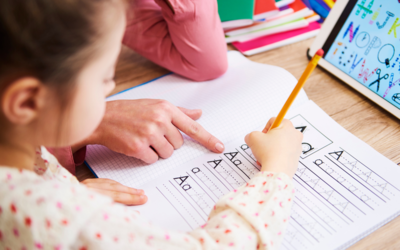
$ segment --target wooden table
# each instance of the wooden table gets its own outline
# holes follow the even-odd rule
[[[306,83],[304,88],[309,97],[337,122],[351,133],[370,145],[379,152],[396,163],[400,162],[400,123],[396,118],[330,74],[318,67]],[[123,48],[116,71],[117,85],[113,93],[132,87],[167,73],[168,71],[158,66],[127,48]],[[256,62],[274,65],[284,68],[299,79],[308,62],[306,55],[306,51],[314,39],[308,40],[249,57],[249,59]],[[354,245],[349,249],[400,249],[400,216]],[[87,167],[83,165],[78,167],[76,173],[79,180],[94,177]]]

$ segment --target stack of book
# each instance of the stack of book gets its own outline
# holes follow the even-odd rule
[[[330,9],[334,3],[332,0],[218,0],[219,13],[225,33],[227,43],[230,43],[245,55],[251,55],[276,48],[312,37],[316,36],[321,27],[320,23],[328,14]]]

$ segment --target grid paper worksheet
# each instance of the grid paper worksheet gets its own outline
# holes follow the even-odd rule
[[[397,165],[381,155],[369,146],[348,132],[335,122],[314,103],[311,101],[293,111],[287,116],[298,130],[303,133],[303,151],[299,160],[298,168],[293,179],[296,191],[289,223],[281,247],[288,250],[309,249],[342,249],[349,246],[398,215],[400,210],[400,188],[397,180],[400,175],[400,170]],[[206,223],[209,213],[220,197],[246,183],[260,170],[250,149],[240,137],[227,146],[223,154],[205,154],[172,170],[166,175],[150,182],[142,187],[149,198],[148,204],[133,208],[140,211],[143,216],[150,219],[153,223],[170,229],[190,231]],[[161,214],[159,207],[164,208]]]
[[[115,153],[100,145],[88,146],[87,163],[100,178],[110,178],[128,186],[144,189],[149,200],[145,205],[131,208],[140,211],[142,215],[156,224],[169,229],[189,231],[205,223],[212,208],[220,197],[244,184],[260,170],[250,149],[244,142],[244,136],[254,130],[261,130],[270,117],[277,115],[297,81],[291,74],[280,68],[252,62],[236,52],[228,52],[229,68],[227,73],[219,79],[206,82],[193,82],[175,75],[168,75],[146,85],[112,96],[108,100],[150,98],[165,99],[175,105],[187,108],[202,108],[203,115],[198,122],[211,133],[225,143],[226,148],[223,154],[211,153],[199,144],[184,135],[185,143],[180,149],[176,150],[171,158],[148,165],[134,158]],[[282,245],[282,249],[344,249],[397,216],[400,210],[400,188],[397,182],[400,172],[398,166],[380,154],[336,123],[314,103],[308,100],[306,94],[302,91],[287,116],[298,130],[303,133],[302,152],[294,179],[296,191],[291,217]],[[159,213],[159,207],[163,207],[163,213]]]

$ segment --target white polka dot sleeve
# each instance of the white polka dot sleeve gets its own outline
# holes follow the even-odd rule
[[[82,250],[95,249],[226,249],[278,249],[288,221],[294,193],[292,181],[286,174],[263,172],[254,176],[249,183],[226,195],[219,200],[210,215],[207,223],[200,228],[188,233],[170,231],[148,223],[136,212],[132,209],[118,204],[112,204],[104,206],[93,215],[85,224],[78,236],[78,240],[73,248]],[[164,212],[160,207],[160,213]]]

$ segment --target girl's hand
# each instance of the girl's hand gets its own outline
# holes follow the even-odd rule
[[[144,191],[128,187],[109,179],[95,178],[93,179],[87,179],[81,182],[81,183],[85,185],[90,189],[95,191],[99,193],[110,197],[116,202],[121,203],[127,205],[141,205],[147,202],[147,197],[144,193]]]
[[[302,133],[295,129],[292,123],[288,120],[284,119],[279,127],[268,131],[272,125],[275,118],[272,118],[268,121],[266,130],[262,132],[255,131],[245,136],[245,141],[252,151],[257,160],[261,163],[262,167],[260,171],[282,172],[287,174],[288,176],[293,177],[298,165],[298,160],[302,151],[301,143],[303,138]]]

